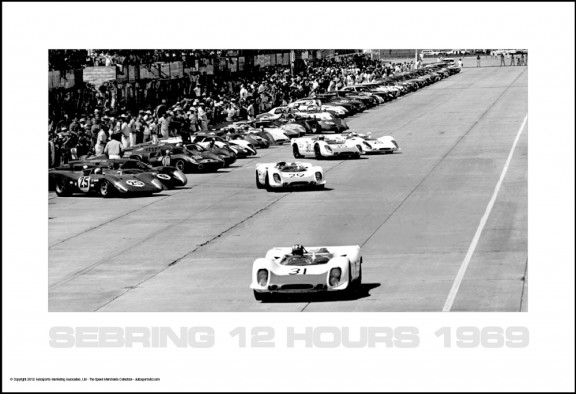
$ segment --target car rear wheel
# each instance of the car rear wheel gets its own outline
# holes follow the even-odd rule
[[[358,278],[356,279],[355,288],[358,290],[360,290],[362,282],[362,259],[361,257],[360,261]]]
[[[113,192],[113,187],[108,181],[104,180],[100,183],[98,190],[100,195],[100,196],[104,198],[108,198],[112,196]]]
[[[263,189],[264,187],[264,186],[259,180],[258,171],[256,171],[256,185],[258,189]]]
[[[180,159],[175,162],[174,165],[177,169],[183,172],[185,171],[186,165],[185,161]]]
[[[295,143],[293,146],[293,154],[294,158],[301,158],[303,157],[299,152],[298,146]]]
[[[55,191],[58,196],[61,197],[69,196],[72,194],[69,186],[65,179],[59,179],[56,183],[55,187]]]
[[[320,148],[321,147],[317,144],[316,146],[315,144],[314,151],[316,159],[321,160],[323,157]]]

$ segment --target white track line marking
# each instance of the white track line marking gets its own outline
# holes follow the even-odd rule
[[[493,207],[512,158],[514,151],[520,136],[527,122],[527,114],[517,134],[510,152],[493,194],[489,202],[465,257],[461,265],[446,301],[442,311],[448,313],[451,309],[466,271],[479,240],[481,234]]]

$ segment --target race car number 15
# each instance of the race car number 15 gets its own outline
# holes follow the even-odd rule
[[[302,275],[306,274],[307,269],[305,267],[304,269],[298,268],[292,268],[289,274],[292,275],[302,274]]]

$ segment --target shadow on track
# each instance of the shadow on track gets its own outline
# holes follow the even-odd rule
[[[371,290],[380,286],[380,283],[363,283],[357,291],[355,292],[348,293],[344,291],[334,292],[307,293],[297,294],[272,294],[264,301],[261,303],[295,303],[310,302],[310,303],[319,302],[351,301],[369,297]]]

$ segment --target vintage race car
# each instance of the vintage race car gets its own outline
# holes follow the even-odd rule
[[[323,189],[326,183],[324,176],[322,167],[313,165],[305,162],[279,162],[277,163],[258,163],[256,166],[256,185],[259,190],[265,188],[269,191],[282,188],[316,188]]]
[[[295,158],[310,157],[315,157],[316,159],[320,159],[332,157],[337,158],[359,158],[362,152],[357,148],[357,144],[344,138],[331,138],[327,136],[312,136],[293,139],[291,143],[293,154]]]
[[[69,196],[75,193],[96,193],[105,198],[117,195],[147,195],[160,192],[164,189],[163,185],[157,178],[155,174],[138,170],[120,170],[99,166],[91,168],[85,165],[78,164],[77,166],[72,165],[68,168],[60,167],[55,169],[49,170],[49,185],[53,185],[55,191],[58,196]]]
[[[357,144],[357,148],[364,154],[375,154],[382,153],[391,154],[401,150],[394,138],[391,136],[385,136],[377,138],[372,137],[370,133],[365,134],[349,133],[345,135],[346,139]]]
[[[293,255],[291,247],[276,247],[268,250],[265,257],[256,259],[253,264],[250,288],[254,291],[255,300],[264,301],[274,293],[305,293],[342,291],[351,293],[359,289],[362,281],[362,259],[360,247],[356,245],[350,246],[324,246],[308,247],[302,255]]]
[[[178,143],[170,141],[171,142],[162,142],[159,144],[150,144],[137,146],[133,148],[128,148],[124,153],[124,157],[140,160],[153,166],[159,166],[165,163],[174,167],[183,172],[214,172],[223,167],[225,163],[223,159],[217,158],[204,158],[201,154],[196,154],[179,145]],[[166,161],[165,157],[169,152],[170,159]]]
[[[140,170],[144,172],[149,172],[155,175],[163,184],[168,190],[177,187],[185,186],[188,180],[185,174],[181,171],[174,167],[168,166],[163,166],[153,167],[141,161],[132,159],[108,159],[105,155],[89,157],[81,161],[71,162],[73,166],[75,163],[79,163],[94,167],[107,167],[119,170]]]
[[[210,150],[213,145],[221,148],[227,146],[232,148],[236,153],[238,158],[242,158],[250,156],[254,156],[258,153],[255,147],[247,141],[239,139],[237,140],[227,140],[214,134],[200,134],[200,133],[192,137],[192,142],[197,143]],[[214,144],[211,144],[213,140]]]

